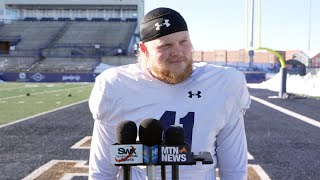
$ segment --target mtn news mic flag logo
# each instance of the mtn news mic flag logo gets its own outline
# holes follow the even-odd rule
[[[161,146],[161,155],[160,162],[169,163],[176,163],[180,164],[189,163],[192,161],[191,156],[191,147],[188,145],[182,145],[172,146],[164,145],[166,146]]]
[[[111,160],[112,164],[135,164],[142,163],[142,145],[136,144],[132,144],[130,145],[112,145],[110,149]]]

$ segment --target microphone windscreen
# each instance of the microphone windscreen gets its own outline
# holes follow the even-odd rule
[[[116,139],[118,144],[134,144],[136,143],[137,133],[137,127],[135,123],[132,121],[126,120],[121,122],[120,122],[116,128]]]
[[[168,145],[182,145],[184,144],[185,136],[185,132],[183,128],[179,126],[172,125],[168,127],[165,132],[165,144]]]
[[[156,145],[161,144],[162,138],[162,134],[163,130],[161,125],[159,121],[155,119],[150,118],[148,119],[143,120],[139,127],[139,138],[141,143],[148,146],[152,146]]]

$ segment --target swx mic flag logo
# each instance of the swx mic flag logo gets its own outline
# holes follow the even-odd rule
[[[137,156],[136,155],[135,149],[136,150],[133,146],[128,146],[128,148],[119,148],[118,150],[118,154],[123,154],[126,156],[119,159],[115,158],[115,161],[118,162],[122,162],[127,160],[131,157]]]
[[[169,145],[163,145],[165,146],[161,146],[160,162],[162,163],[169,164],[190,164],[192,161],[191,153],[191,149],[190,145],[175,145],[177,146]]]
[[[138,144],[132,144],[128,145],[112,145],[110,149],[111,160],[112,164],[137,164],[142,163],[142,157],[143,159],[142,150],[142,145]]]

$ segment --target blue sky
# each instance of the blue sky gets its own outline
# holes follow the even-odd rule
[[[190,34],[195,50],[215,50],[220,49],[234,50],[246,47],[245,18],[245,0],[145,0],[145,13],[157,7],[167,7],[172,8],[180,12],[185,18],[188,24]],[[309,23],[310,1],[312,5],[311,7],[310,50],[315,51],[320,50],[320,0],[265,0],[261,0],[261,46],[271,48],[277,50],[290,50],[295,49],[307,51],[309,44]],[[254,27],[255,31],[254,40],[255,46],[258,46],[258,24],[256,20]],[[255,10],[257,11],[258,0],[254,0],[256,5]],[[256,11],[255,18],[257,20],[258,16]],[[248,0],[250,6],[251,0]],[[249,34],[249,42],[250,40],[250,32]]]

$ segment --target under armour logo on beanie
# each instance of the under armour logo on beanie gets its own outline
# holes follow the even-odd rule
[[[171,26],[170,25],[169,20],[167,19],[163,20],[166,21],[164,23],[160,24],[158,22],[155,24],[156,28],[157,31],[161,29],[159,28],[164,25],[167,27]]]
[[[168,8],[157,8],[147,13],[144,17],[140,25],[140,31],[141,41],[143,42],[147,42],[172,33],[183,31],[188,31],[188,28],[186,23],[183,17],[176,11],[172,9]]]

